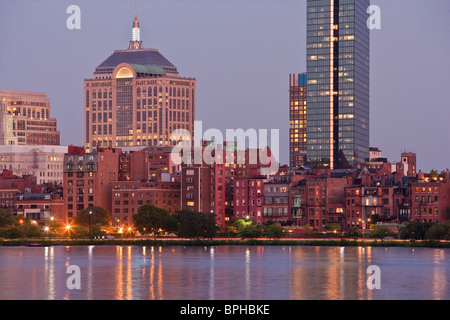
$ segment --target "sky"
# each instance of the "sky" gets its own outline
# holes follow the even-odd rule
[[[287,164],[289,157],[289,74],[306,72],[306,0],[137,0],[137,10],[144,48],[156,48],[178,68],[181,76],[197,78],[197,119],[202,121],[204,130],[217,127],[225,135],[226,129],[280,129],[280,163]],[[450,0],[371,0],[372,5],[378,5],[381,10],[381,29],[371,31],[371,51],[370,142],[372,147],[378,147],[389,161],[400,161],[401,151],[417,152],[417,168],[428,173],[431,169],[443,170],[450,167],[450,104],[448,99],[450,66]],[[95,68],[117,49],[127,49],[131,36],[131,29],[135,11],[135,0],[0,0],[0,89],[43,92],[50,98],[51,115],[57,119],[63,145],[83,145],[83,80],[92,77]],[[66,12],[69,5],[78,5],[81,11],[81,30],[68,29],[66,23],[71,14]]]

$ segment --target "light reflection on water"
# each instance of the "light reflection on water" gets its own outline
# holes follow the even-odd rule
[[[349,300],[362,299],[379,300],[398,299],[403,300],[439,299],[446,300],[450,298],[450,255],[447,249],[408,248],[334,247],[245,246],[190,247],[173,246],[57,246],[40,248],[20,247],[0,247],[0,300],[20,299],[125,300],[317,300]],[[378,265],[381,270],[381,290],[368,290],[366,283],[368,278],[367,269],[370,265]],[[69,276],[65,271],[69,265],[79,265],[81,273],[81,289],[68,289],[66,282]]]

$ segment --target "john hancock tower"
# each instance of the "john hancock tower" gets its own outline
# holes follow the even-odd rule
[[[370,5],[370,0],[307,0],[307,107],[307,163],[310,167],[328,169],[340,169],[354,167],[369,157],[369,69],[370,47],[370,31],[367,26],[368,15],[367,10]]]

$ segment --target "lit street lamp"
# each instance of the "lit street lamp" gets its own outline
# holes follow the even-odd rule
[[[90,240],[92,238],[91,233],[91,219],[92,211],[89,211],[89,236]]]
[[[71,226],[70,225],[66,225],[66,227],[65,228],[68,233],[69,238],[70,236],[70,232]]]

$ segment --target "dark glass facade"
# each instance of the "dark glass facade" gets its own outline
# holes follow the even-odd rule
[[[307,0],[307,72],[308,76],[307,97],[307,164],[314,168],[337,169],[354,167],[368,158],[369,152],[369,69],[370,47],[370,31],[367,27],[366,23],[368,16],[367,9],[370,5],[370,0]]]

